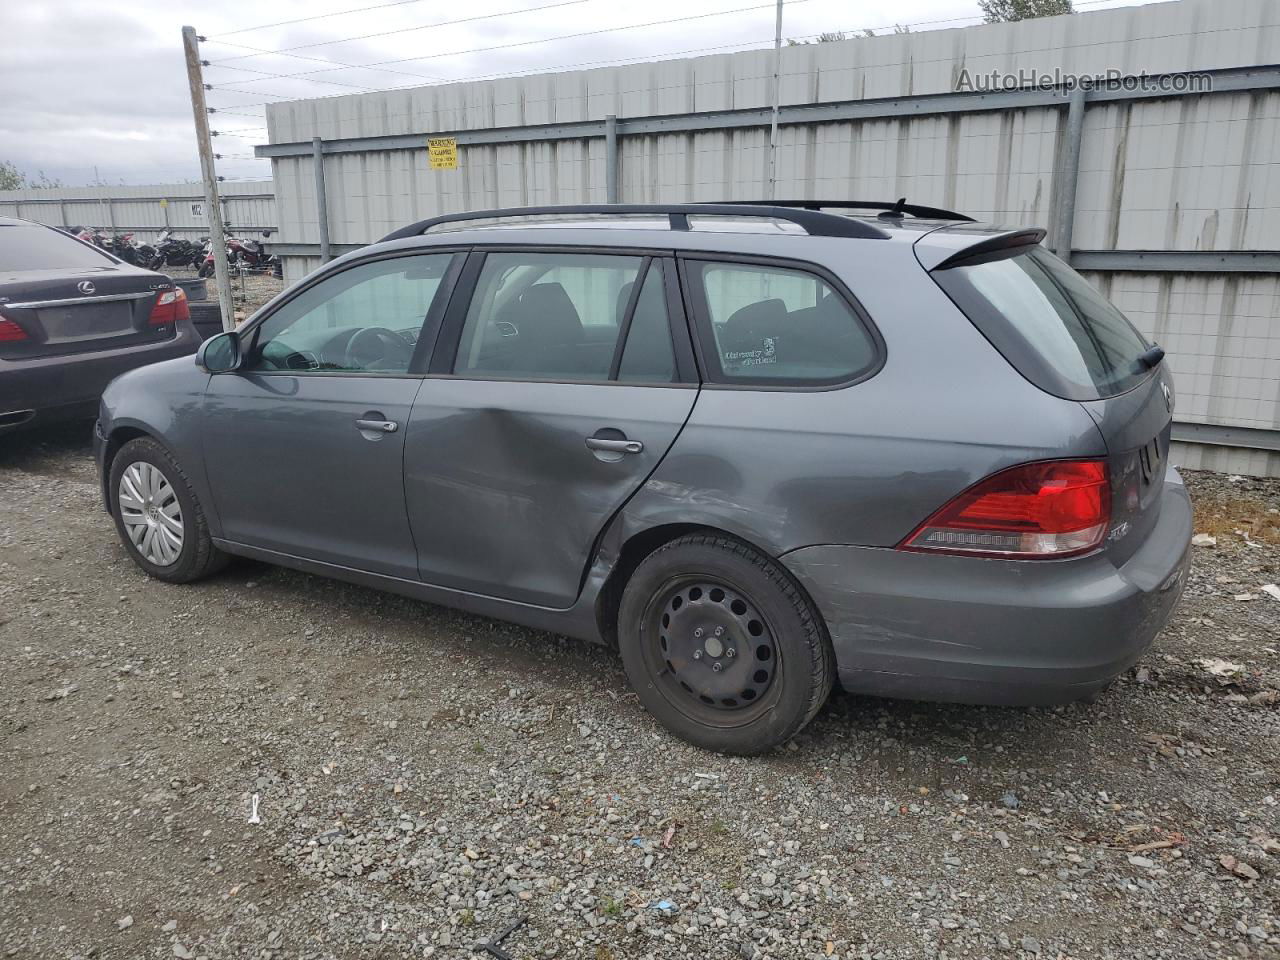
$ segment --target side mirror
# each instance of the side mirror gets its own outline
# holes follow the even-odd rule
[[[195,364],[208,374],[216,374],[232,372],[238,368],[242,359],[239,335],[233,331],[228,331],[216,335],[204,341],[197,350],[195,357]]]

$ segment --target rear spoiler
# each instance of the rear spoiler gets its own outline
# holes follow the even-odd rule
[[[1002,254],[1013,249],[1039,244],[1047,234],[1043,228],[1022,228],[992,234],[987,227],[980,232],[960,226],[953,226],[934,231],[920,238],[915,245],[915,253],[922,266],[929,271],[946,269],[965,264],[986,256]]]

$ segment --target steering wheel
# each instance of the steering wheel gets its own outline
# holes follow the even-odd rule
[[[347,369],[372,369],[407,366],[413,352],[413,346],[403,336],[389,329],[380,327],[369,327],[358,330],[347,342],[345,349],[343,367]]]

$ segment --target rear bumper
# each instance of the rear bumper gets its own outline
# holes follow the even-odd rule
[[[19,428],[79,417],[90,418],[96,413],[99,399],[107,384],[118,375],[144,365],[194,353],[201,340],[189,322],[178,324],[175,337],[161,342],[135,345],[114,350],[16,361],[0,361],[0,433]],[[7,417],[8,414],[24,414],[30,410],[31,416]]]
[[[917,699],[996,704],[1048,704],[1074,701],[1097,691],[1138,660],[1168,620],[1185,584],[1192,527],[1191,505],[1181,478],[1170,466],[1165,479],[1159,518],[1143,545],[1119,568],[1101,554],[1060,561],[989,560],[850,546],[813,546],[791,552],[781,559],[809,591],[824,617],[834,646],[841,684],[852,692]]]

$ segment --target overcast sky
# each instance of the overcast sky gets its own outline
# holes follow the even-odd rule
[[[470,0],[464,3],[435,0],[347,0],[222,0],[197,4],[160,0],[46,0],[28,3],[0,0],[0,157],[32,175],[41,171],[70,185],[106,183],[151,184],[197,179],[199,175],[180,34],[184,22],[208,37],[201,56],[216,63],[206,70],[210,105],[220,109],[214,127],[236,132],[217,139],[219,173],[229,178],[269,177],[270,163],[250,158],[253,144],[266,141],[261,103],[614,61],[771,46],[774,14],[770,0]],[[786,0],[783,35],[802,39],[826,31],[891,31],[895,22],[920,30],[967,26],[981,22],[976,0],[897,0],[893,4],[837,0]],[[1133,4],[1142,0],[1076,0],[1082,11]],[[734,12],[671,23],[655,22],[723,11]],[[381,68],[345,69],[377,62]],[[259,53],[289,49],[290,55]],[[591,36],[563,36],[603,30]]]

